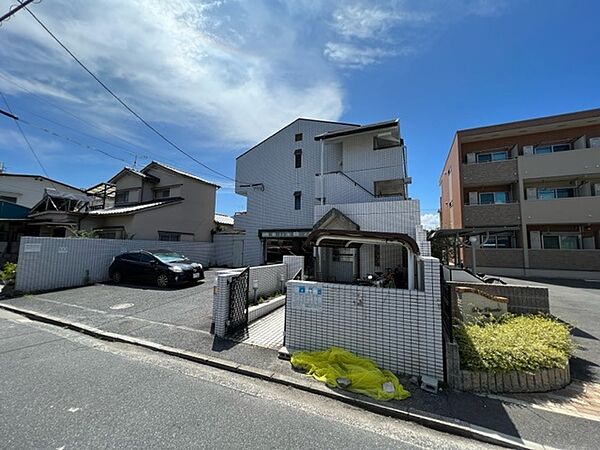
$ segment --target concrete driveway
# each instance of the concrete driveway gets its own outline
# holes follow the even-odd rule
[[[574,378],[584,381],[591,381],[595,383],[600,383],[600,281],[593,281],[558,279],[544,279],[540,278],[518,279],[502,277],[506,282],[513,284],[521,284],[545,287],[549,289],[550,310],[553,315],[570,324],[573,328],[572,334],[579,347],[571,361],[571,371]]]

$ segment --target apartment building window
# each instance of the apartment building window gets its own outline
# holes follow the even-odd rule
[[[575,197],[575,188],[537,188],[537,198],[544,200],[549,199],[564,198],[568,198]]]
[[[578,249],[580,248],[578,235],[560,234],[543,234],[542,239],[543,249]]]
[[[297,149],[294,153],[294,162],[295,168],[301,168],[302,164],[302,151],[301,149]]]
[[[561,143],[563,144],[542,145],[534,147],[534,154],[546,154],[556,152],[568,151],[571,150],[571,145],[567,143]]]
[[[295,134],[295,142],[299,142],[303,140],[303,133],[299,133]]]
[[[160,241],[180,241],[181,239],[181,233],[173,232],[162,231],[158,231]]]
[[[501,204],[509,202],[509,192],[483,192],[479,194],[479,204]]]
[[[17,199],[16,197],[0,195],[0,199],[1,201],[5,201],[11,203],[17,203]]]
[[[513,236],[509,234],[506,235],[492,235],[486,240],[485,236],[480,236],[480,246],[483,248],[513,248]]]
[[[166,189],[158,189],[154,191],[154,198],[156,199],[160,199],[169,198],[170,196],[170,189],[168,188],[164,188]]]
[[[390,134],[388,135],[379,135],[373,137],[373,150],[384,149],[394,147],[400,145],[400,140],[392,135]]]
[[[127,203],[129,202],[129,191],[117,191],[115,195],[115,202],[116,204]]]
[[[297,191],[293,193],[294,197],[294,209],[296,210],[300,210],[301,208],[301,191]]]
[[[477,163],[481,163],[506,160],[508,159],[508,151],[504,150],[505,151],[497,151],[489,152],[477,153],[476,158]]]

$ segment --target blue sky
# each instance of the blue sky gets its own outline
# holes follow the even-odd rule
[[[412,196],[421,200],[426,223],[431,224],[438,205],[438,177],[454,133],[458,129],[591,108],[600,107],[600,3],[593,1],[414,0],[364,1],[225,1],[109,0],[86,1],[48,0],[30,7],[82,61],[156,127],[201,161],[233,178],[236,155],[299,116],[364,123],[398,117],[408,149]],[[83,188],[105,180],[138,155],[138,167],[154,158],[221,183],[217,210],[230,214],[245,207],[245,199],[233,194],[231,181],[218,177],[177,153],[142,127],[67,56],[24,10],[0,27],[0,87],[14,112],[29,123],[22,126],[50,176]],[[12,122],[0,117],[0,161],[15,173],[42,173]],[[0,12],[8,10],[14,0],[0,0]],[[60,136],[48,134],[39,128],[48,128]]]

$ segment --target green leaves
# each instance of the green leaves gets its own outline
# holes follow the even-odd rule
[[[17,267],[17,264],[9,262],[6,262],[0,272],[0,280],[7,282],[15,280]]]
[[[553,318],[539,315],[518,316],[506,315],[497,320],[491,319],[475,324],[463,324],[456,327],[455,336],[460,351],[461,367],[466,370],[496,372],[504,372],[519,371],[532,372],[542,369],[561,368],[565,366],[575,347],[571,338],[569,327]]]

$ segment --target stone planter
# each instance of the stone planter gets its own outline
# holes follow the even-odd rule
[[[560,389],[571,383],[569,362],[564,368],[552,369],[543,369],[533,373],[518,372],[498,373],[469,371],[460,369],[460,361],[457,343],[446,343],[447,381],[451,388],[462,391],[488,393],[521,393],[544,392]]]
[[[248,308],[248,324],[268,314],[278,308],[284,305],[286,297],[285,295],[281,295],[272,299],[267,302],[252,306]]]

